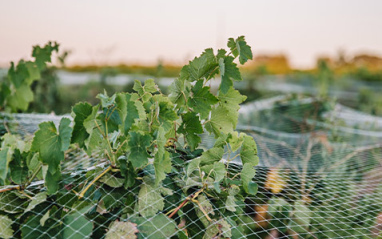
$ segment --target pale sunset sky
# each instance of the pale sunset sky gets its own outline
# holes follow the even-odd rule
[[[265,1],[245,0],[194,0],[190,1],[178,0],[143,0],[139,1],[119,0],[102,1],[96,0],[67,0],[63,1],[41,0],[0,0],[0,66],[7,67],[10,61],[16,61],[21,58],[29,59],[32,45],[44,44],[48,41],[58,41],[62,48],[73,51],[68,60],[68,64],[111,64],[120,62],[154,64],[159,60],[181,64],[208,47],[218,48],[225,47],[227,38],[245,35],[255,55],[263,53],[285,53],[294,67],[312,67],[318,55],[336,55],[339,49],[343,49],[347,54],[352,55],[363,52],[382,56],[382,0],[269,0]]]

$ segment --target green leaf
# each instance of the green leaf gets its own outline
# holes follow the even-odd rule
[[[235,90],[231,87],[226,93],[221,92],[218,97],[221,105],[228,110],[230,116],[234,126],[236,126],[238,118],[238,112],[240,108],[240,104],[245,101],[245,99],[248,97],[241,95],[239,91]]]
[[[60,163],[64,158],[64,151],[68,149],[72,132],[72,128],[69,126],[71,122],[69,118],[62,118],[60,122],[59,129],[58,133],[53,122],[44,122],[39,125],[39,130],[35,134],[32,144],[32,150],[36,151],[40,153],[40,158],[42,162],[49,165],[48,169],[51,175],[55,173]]]
[[[0,193],[0,207],[1,211],[11,214],[19,213],[23,212],[26,206],[25,203],[26,203],[25,200],[22,199],[17,196],[16,193],[9,191],[8,192],[4,192]]]
[[[226,220],[222,219],[221,219],[208,226],[206,231],[203,237],[203,239],[218,238],[231,238],[232,236],[231,230],[231,226]]]
[[[254,166],[252,163],[245,163],[241,172],[241,178],[243,185],[244,190],[249,194],[256,193],[254,189],[255,186],[254,185],[252,181],[256,173],[256,169],[255,171]]]
[[[120,132],[118,131],[114,131],[113,133],[109,133],[108,136],[109,141],[111,146],[113,149],[117,149],[121,144],[120,145],[119,135],[120,137]]]
[[[153,239],[165,239],[170,238],[174,235],[175,235],[178,229],[176,224],[175,221],[162,214],[158,214],[153,217],[149,218],[139,217],[135,217],[131,219],[132,222],[137,224],[138,229],[140,234],[142,238]]]
[[[16,112],[20,110],[25,111],[27,110],[30,102],[33,101],[33,93],[30,86],[33,82],[41,77],[40,71],[44,70],[46,66],[46,62],[50,61],[50,56],[53,51],[58,49],[58,45],[52,46],[50,42],[49,44],[42,48],[38,46],[34,47],[32,55],[36,56],[35,62],[27,61],[20,60],[15,70],[15,67],[13,61],[8,71],[7,79],[1,86],[0,102],[2,106],[5,102],[6,103],[5,107],[6,111],[11,111]]]
[[[110,224],[108,232],[107,231],[105,239],[116,239],[114,238],[123,239],[136,239],[138,235],[136,235],[139,231],[137,228],[137,224],[127,221],[126,222],[122,221],[115,221]]]
[[[240,136],[239,133],[235,131],[231,134],[231,138],[229,139],[229,143],[231,147],[232,152],[236,152],[242,145],[244,141],[244,133],[240,133]]]
[[[99,109],[99,105],[95,105],[97,106],[92,107],[92,111],[90,115],[84,120],[84,124],[83,124],[89,136],[85,141],[84,144],[85,145],[87,154],[90,155],[98,150],[99,150],[106,147],[107,146],[104,138],[102,134],[106,131],[102,128],[101,128],[103,124],[102,123],[97,117],[97,113]]]
[[[227,198],[225,202],[226,209],[232,212],[235,212],[236,210],[237,204],[236,206],[235,200],[236,200],[234,196],[227,196]]]
[[[228,41],[227,45],[230,49],[233,55],[236,57],[239,55],[239,52],[236,46],[236,43],[234,38],[229,38]]]
[[[205,86],[204,88],[203,85],[203,80],[199,80],[199,82],[198,80],[193,88],[192,87],[193,96],[188,99],[188,106],[192,108],[195,112],[199,113],[201,119],[205,119],[208,117],[211,110],[211,106],[212,106],[218,102],[218,100],[210,91],[210,87]]]
[[[2,148],[9,147],[11,151],[15,149],[18,149],[21,153],[26,152],[30,150],[31,143],[28,141],[24,141],[21,137],[20,135],[19,135],[7,133],[3,135],[1,139],[2,143],[1,146]]]
[[[40,222],[40,224],[43,228],[45,225],[46,221],[50,218],[50,214],[51,210],[49,210],[41,217]]]
[[[158,91],[158,87],[153,79],[149,79],[144,82],[144,86],[142,86],[141,82],[137,80],[136,79],[133,88],[140,96],[144,95],[146,93],[153,93]]]
[[[24,60],[20,60],[17,65],[16,68],[13,62],[11,62],[11,65],[8,71],[8,78],[10,81],[14,86],[17,89],[24,85],[25,86],[30,86],[24,83],[26,83],[26,78],[30,77],[29,76],[28,70],[27,68]]]
[[[70,126],[71,121],[67,118],[62,118],[59,125],[59,137],[61,145],[61,150],[64,151],[68,149],[70,144],[71,137],[73,129]]]
[[[0,237],[5,239],[12,238],[14,232],[11,225],[13,224],[13,220],[11,220],[8,216],[4,215],[0,215]]]
[[[219,68],[222,73],[222,69],[225,75],[221,75],[222,80],[220,86],[220,92],[225,93],[227,93],[229,90],[233,85],[233,80],[238,81],[242,81],[242,78],[239,70],[237,66],[234,62],[234,58],[230,56],[226,56],[224,59],[224,69]]]
[[[209,175],[214,178],[214,184],[216,191],[218,191],[220,190],[218,182],[219,183],[226,175],[226,169],[224,163],[220,162],[215,162],[215,163],[208,165],[202,166],[201,169],[206,175]]]
[[[240,188],[236,185],[231,185],[228,191],[229,196],[227,196],[227,199],[225,205],[226,205],[226,209],[232,212],[235,212],[237,207],[236,200],[235,196],[240,193]]]
[[[210,215],[215,215],[214,209],[210,201],[205,195],[201,194],[198,195],[197,199],[199,203],[200,204],[195,204],[196,209],[196,213],[199,218],[205,227],[208,227],[210,223],[207,218],[205,214],[206,213],[210,218]]]
[[[159,126],[163,127],[166,132],[173,128],[174,122],[175,121],[179,118],[178,117],[176,113],[173,109],[174,108],[171,102],[159,102],[159,115],[158,113]]]
[[[58,52],[59,45],[55,42],[48,42],[44,47],[36,46],[33,47],[32,56],[35,57],[35,62],[39,69],[42,70],[46,67],[46,63],[51,62],[51,56],[54,51],[57,52]]]
[[[135,80],[134,83],[133,90],[137,92],[139,95],[143,95],[145,92],[141,82],[139,80]]]
[[[34,81],[40,79],[41,77],[40,71],[36,64],[33,62],[26,62],[25,64],[28,71],[28,75],[29,75],[27,79],[26,80],[27,83],[30,84]]]
[[[188,65],[184,65],[181,69],[180,73],[179,74],[179,79],[181,80],[185,80],[189,81],[190,75],[189,70],[190,66]]]
[[[155,185],[155,181],[151,179],[147,176],[143,177],[143,182],[140,189],[138,196],[138,210],[140,214],[144,217],[150,217],[154,216],[157,212],[163,210],[164,206],[164,199],[159,191],[157,186]]]
[[[3,147],[1,151],[0,152],[0,180],[1,178],[4,182],[7,177],[8,172],[9,168],[9,164],[12,159],[12,154],[11,149],[10,151],[8,147],[4,148]]]
[[[143,87],[140,81],[136,80],[135,81],[133,89],[136,91],[142,100],[142,102],[147,102],[151,99],[152,95],[151,93],[158,91],[158,87],[155,83],[153,79],[149,79],[145,81],[145,85]]]
[[[219,226],[215,224],[211,224],[213,225],[208,226],[203,236],[203,239],[217,238],[221,238],[219,235],[218,237],[219,233]]]
[[[28,62],[30,61],[25,62],[24,60],[20,60],[17,65],[15,72],[13,68],[8,71],[8,77],[16,88],[20,88],[23,85],[29,86],[32,82],[33,81],[30,74],[28,67],[32,68],[31,66],[37,67],[34,62]]]
[[[84,213],[79,212],[75,212],[65,216],[63,220],[63,233],[62,231],[63,238],[80,239],[90,238],[92,234],[93,228],[93,223],[89,220],[88,220],[84,214]]]
[[[119,130],[120,127],[122,122],[119,114],[116,109],[116,106],[114,105],[112,106],[109,107],[111,108],[103,108],[103,112],[98,115],[97,119],[99,119],[102,125],[101,129],[102,128],[106,129],[104,130],[105,134],[108,134],[113,133]],[[106,131],[107,128],[107,133]]]
[[[129,138],[128,144],[130,151],[128,158],[128,159],[132,164],[134,168],[139,168],[147,164],[148,162],[148,157],[150,156],[147,152],[147,147],[149,147],[150,146],[152,137],[148,134],[143,134],[135,132],[129,132],[130,140]]]
[[[237,38],[236,41],[232,38],[230,38],[227,45],[231,50],[232,54],[236,57],[239,56],[240,65],[241,64],[243,64],[247,62],[248,60],[253,58],[251,47],[246,43],[245,38],[244,36],[241,36]]]
[[[247,193],[251,195],[256,195],[258,191],[258,184],[252,181],[248,183],[247,189]]]
[[[142,120],[146,120],[147,116],[146,113],[146,111],[141,100],[139,100],[139,95],[135,93],[131,93],[131,96],[130,101],[132,101],[134,102],[136,107],[138,111],[139,119]]]
[[[231,226],[226,220],[222,219],[221,219],[216,223],[220,226],[218,226],[222,235],[224,236],[222,237],[230,238],[232,237]]]
[[[0,107],[3,108],[7,108],[5,107],[4,106],[4,105],[6,101],[6,100],[9,96],[10,94],[11,96],[11,91],[9,85],[8,86],[6,82],[1,82],[0,85]]]
[[[198,147],[198,146],[201,141],[199,134],[203,133],[203,129],[198,116],[193,112],[189,112],[185,114],[181,117],[183,121],[177,132],[184,135],[189,146],[191,150],[193,150]]]
[[[213,171],[215,182],[220,182],[226,175],[226,171],[227,173],[224,163],[220,162],[215,162],[213,165]]]
[[[200,165],[200,163],[201,159],[199,158],[195,158],[191,160],[190,160],[188,165],[187,168],[186,175],[189,177],[194,171],[199,169]]]
[[[231,137],[231,134],[229,134],[221,133],[219,137],[217,138],[216,139],[216,140],[213,147],[218,147],[223,148],[227,145],[228,141]]]
[[[253,137],[246,135],[244,135],[243,138],[244,139],[242,147],[240,151],[240,155],[242,163],[244,164],[249,163],[253,165],[254,166],[258,164],[259,160],[258,156],[257,155],[257,147]]]
[[[127,135],[130,130],[136,119],[139,119],[139,114],[138,109],[135,103],[139,101],[133,101],[132,99],[132,95],[130,94],[125,93],[121,93],[117,95],[117,97],[116,102],[118,111],[122,120],[121,128],[125,135]]]
[[[225,58],[227,53],[228,52],[224,49],[220,49],[219,48],[218,53],[216,56],[217,59],[219,59],[219,63],[220,63],[220,59],[223,58]]]
[[[47,193],[45,192],[41,192],[37,194],[33,197],[28,206],[25,210],[24,213],[25,213],[32,210],[33,209],[39,204],[45,202],[47,197]]]
[[[52,174],[46,166],[43,166],[42,170],[43,172],[44,182],[47,189],[47,193],[50,195],[52,195],[56,193],[59,188],[59,183],[61,180],[61,174],[60,167],[58,167],[58,170],[54,171],[56,172]]]
[[[201,55],[200,57],[196,57],[191,61],[189,63],[189,67],[186,68],[188,71],[189,78],[187,79],[190,81],[194,81],[198,80],[202,78],[208,78],[208,79],[212,78],[213,74],[217,72],[214,71],[218,64],[215,56],[212,49],[206,49]]]
[[[147,79],[149,80],[145,80],[145,83],[144,88],[145,92],[153,93],[158,91],[158,87],[155,83],[154,79]]]
[[[172,84],[171,84],[169,89],[170,91],[169,98],[171,101],[172,102],[177,105],[178,109],[181,106],[185,105],[190,93],[190,90],[191,86],[189,82],[184,80],[185,79],[175,79]]]
[[[233,122],[231,121],[232,117],[227,109],[221,106],[219,106],[211,110],[211,116],[210,120],[206,121],[205,126],[206,130],[211,133],[215,134],[216,138],[220,136],[222,132],[223,133],[227,134],[233,132],[234,128]]]
[[[107,174],[102,177],[101,177],[99,181],[102,182],[111,187],[114,188],[122,187],[124,185],[125,179],[121,178],[118,178],[111,174]]]
[[[177,234],[178,239],[188,239],[189,238],[186,233],[185,231],[179,230]]]
[[[155,178],[155,184],[157,185],[163,180],[166,178],[166,173],[170,173],[172,168],[171,163],[170,155],[169,154],[165,149],[165,145],[167,141],[166,137],[165,136],[165,132],[164,130],[161,126],[158,131],[157,140],[156,138],[157,144],[157,146],[158,150],[154,158]]]
[[[118,158],[118,162],[120,167],[121,173],[121,175],[125,177],[125,181],[124,184],[125,188],[128,188],[134,185],[135,183],[135,179],[137,176],[137,175],[133,167],[131,162],[128,162],[125,156],[122,156]]]
[[[28,176],[31,177],[36,170],[38,170],[42,163],[39,160],[39,154],[37,153],[32,153],[30,152],[27,158],[27,166],[29,170]],[[37,178],[40,179],[42,178],[42,174],[40,170],[40,173],[37,174]]]
[[[40,238],[44,239],[55,238],[62,233],[61,232],[62,226],[59,224],[57,224],[58,216],[57,207],[53,207],[50,209],[40,209],[37,214],[33,214],[26,219],[20,226],[21,234],[21,238],[26,239],[33,239]],[[46,220],[43,218],[48,211],[51,217]]]
[[[224,76],[225,72],[225,69],[224,58],[219,58],[219,62],[218,60],[219,64],[219,68],[220,74],[222,76]]]
[[[222,159],[224,153],[224,149],[219,147],[214,147],[210,149],[207,149],[209,150],[203,152],[201,157],[200,158],[201,161],[200,162],[201,165],[209,165],[219,161]]]
[[[72,116],[74,120],[74,125],[72,138],[71,142],[74,143],[78,143],[80,147],[84,147],[84,142],[89,136],[84,126],[84,122],[86,118],[90,116],[92,112],[92,107],[89,103],[83,102],[79,103],[77,103],[72,109]]]
[[[7,103],[11,108],[14,112],[17,112],[18,110],[25,111],[28,109],[29,103],[33,101],[34,96],[32,91],[29,87],[28,85],[22,84],[14,93],[7,98]]]
[[[106,92],[105,90],[104,94],[99,94],[95,97],[101,100],[101,104],[102,108],[109,108],[115,104],[115,100],[116,96],[115,93],[113,96],[109,97]]]
[[[28,168],[27,164],[26,159],[28,155],[27,153],[21,154],[19,150],[17,149],[16,149],[13,154],[13,158],[9,165],[10,169],[10,175],[13,182],[19,185],[20,185],[26,182],[28,178]]]

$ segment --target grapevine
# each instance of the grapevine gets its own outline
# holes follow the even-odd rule
[[[143,83],[135,81],[132,93],[119,93],[109,96],[106,92],[97,96],[100,101],[96,106],[82,101],[72,107],[73,124],[69,118],[63,118],[57,127],[53,122],[42,122],[31,141],[26,141],[19,136],[8,133],[3,136],[0,154],[0,181],[1,185],[0,204],[10,203],[12,209],[2,210],[0,220],[5,221],[13,220],[18,222],[7,226],[5,237],[37,238],[41,236],[69,238],[85,238],[96,237],[116,238],[122,236],[160,238],[174,237],[179,238],[218,238],[245,236],[243,230],[234,229],[241,222],[237,213],[242,212],[245,198],[257,193],[257,186],[253,179],[258,161],[256,144],[252,137],[235,131],[240,104],[247,98],[234,89],[234,82],[243,80],[235,60],[242,64],[253,58],[251,49],[242,35],[236,39],[230,38],[227,45],[230,52],[220,48],[216,53],[211,49],[207,49],[182,68],[179,77],[171,84],[169,96],[162,93],[151,78]],[[0,103],[8,111],[26,110],[31,98],[25,99],[22,104],[15,104],[14,97],[21,97],[19,91],[28,90],[31,82],[38,79],[38,73],[50,60],[51,51],[58,51],[58,45],[49,44],[44,48],[35,48],[45,52],[47,57],[40,59],[36,52],[36,62],[20,62],[16,68],[12,65],[1,94],[7,92]],[[62,163],[68,150],[83,150],[87,155],[101,160],[91,169],[82,173],[83,178],[74,172],[62,171]],[[129,191],[116,200],[127,204],[110,207],[104,205],[108,194]],[[203,133],[209,133],[216,139],[213,147],[204,150],[201,146]],[[208,83],[220,79],[221,83],[216,94],[211,91]],[[232,170],[232,162],[241,164],[240,171]],[[26,74],[14,77],[24,66],[28,69]],[[112,215],[108,220],[99,212],[98,208],[104,208],[104,213]],[[191,228],[196,224],[205,230],[203,234]],[[169,209],[167,198],[171,194],[173,206]],[[37,180],[42,180],[43,185],[32,185]],[[21,79],[22,85],[18,88],[16,79]],[[71,199],[66,201],[59,201],[61,197]],[[106,205],[120,205],[113,201]],[[154,225],[149,228],[148,221]],[[64,222],[57,225],[56,221]],[[36,211],[41,213],[35,216]]]

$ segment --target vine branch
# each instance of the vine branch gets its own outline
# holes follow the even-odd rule
[[[112,167],[110,164],[110,166],[95,178],[80,192],[79,197],[80,199],[84,197],[84,195],[95,182],[97,181],[109,171],[113,168]]]

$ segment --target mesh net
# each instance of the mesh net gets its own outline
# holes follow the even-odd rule
[[[223,219],[231,225],[225,227],[219,224],[220,238],[377,238],[382,228],[382,175],[381,170],[382,140],[382,118],[369,115],[346,107],[332,101],[306,97],[299,97],[286,95],[257,101],[243,106],[240,111],[239,123],[237,129],[254,137],[257,143],[260,162],[257,168],[255,179],[259,187],[256,196],[245,198],[245,205]],[[111,179],[103,182],[107,185],[90,191],[84,196],[94,202],[90,205],[75,204],[75,191],[80,183],[105,170],[106,163],[77,149],[69,149],[62,167],[64,184],[66,191],[59,191],[54,201],[45,201],[44,181],[35,181],[25,191],[34,196],[35,204],[26,205],[14,191],[0,194],[0,211],[15,214],[10,223],[17,226],[13,233],[14,237],[33,238],[68,238],[68,230],[76,233],[74,238],[88,238],[87,230],[93,230],[92,238],[103,238],[106,232],[114,238],[135,238],[137,230],[148,232],[141,237],[152,238],[187,238],[186,234],[192,234],[194,238],[211,238],[207,232],[213,225],[206,227],[196,216],[201,213],[189,204],[183,207],[184,216],[173,231],[173,221],[168,220],[164,213],[170,213],[187,197],[175,185],[182,184],[182,180],[176,181],[163,181],[163,187],[153,187],[149,181],[143,180],[147,194],[154,195],[142,210],[149,210],[152,205],[163,204],[163,213],[148,220],[141,220],[132,206],[134,195],[139,195],[141,186],[127,190],[111,186],[120,182]],[[28,114],[16,114],[14,115],[2,115],[2,125],[8,130],[22,134],[26,137],[38,129],[38,124],[44,121],[50,120],[58,124],[61,116]],[[208,135],[203,135],[203,148],[211,148],[215,140]],[[60,208],[74,208],[75,213],[63,219],[60,214]],[[228,167],[233,172],[242,170],[239,161],[232,161]],[[208,211],[223,210],[225,206],[212,204]],[[24,211],[26,207],[30,208],[27,223],[20,212]],[[129,218],[121,218],[122,212],[129,216]],[[131,223],[118,225],[125,220]],[[163,199],[154,196],[158,194],[163,195]],[[174,191],[170,192],[166,188]]]

